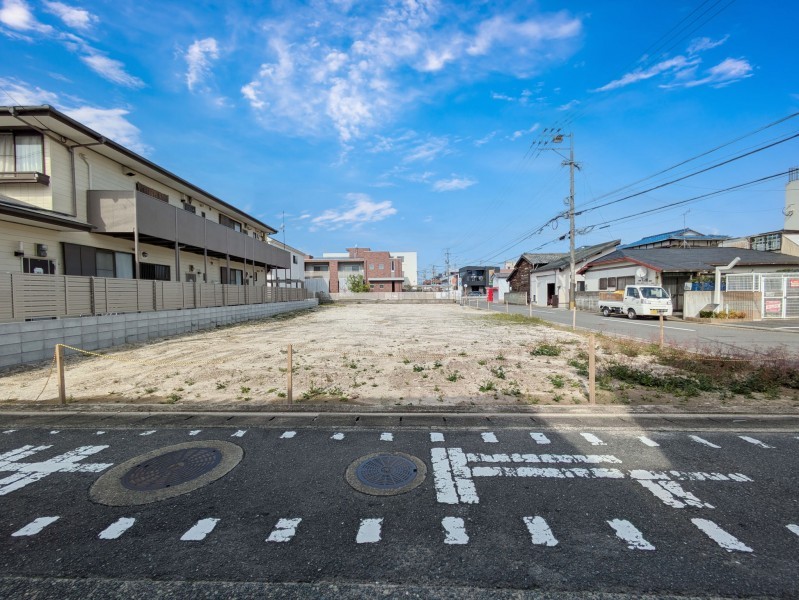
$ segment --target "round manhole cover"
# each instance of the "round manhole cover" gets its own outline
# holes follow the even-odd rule
[[[159,449],[133,458],[110,469],[95,482],[90,491],[92,501],[111,506],[139,505],[163,500],[193,491],[222,477],[232,470],[243,458],[243,450],[238,446],[228,442],[212,440],[203,442],[189,442]]]
[[[420,459],[403,453],[377,453],[362,457],[355,461],[348,467],[345,477],[349,484],[357,490],[367,494],[380,496],[401,494],[417,487],[424,480],[426,473],[426,466]]]
[[[215,448],[202,447],[198,448],[187,448],[160,455],[137,465],[122,476],[121,483],[126,489],[138,491],[151,491],[164,489],[193,480],[211,471],[221,462],[222,456],[221,451]]]

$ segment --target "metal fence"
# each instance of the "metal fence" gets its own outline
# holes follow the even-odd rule
[[[13,273],[0,273],[0,322],[19,321],[38,318],[69,317],[227,306],[303,300],[314,296],[305,289],[265,286],[248,286],[202,283],[189,283],[75,276]]]

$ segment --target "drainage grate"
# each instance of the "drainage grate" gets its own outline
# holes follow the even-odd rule
[[[135,466],[122,476],[120,480],[122,486],[129,490],[138,491],[150,491],[161,490],[191,481],[211,471],[221,462],[222,454],[217,448],[200,447],[198,448],[187,448],[166,453],[152,458]]]
[[[426,473],[426,468],[423,462],[417,458],[406,454],[398,453],[379,453],[362,457],[351,464],[346,473],[347,482],[357,490],[372,495],[393,495],[406,492],[416,487],[424,480]]]

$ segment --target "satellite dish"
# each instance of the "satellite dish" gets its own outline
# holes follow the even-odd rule
[[[645,278],[647,274],[646,270],[642,268],[638,268],[636,271],[636,275],[637,279],[641,280],[645,279]]]

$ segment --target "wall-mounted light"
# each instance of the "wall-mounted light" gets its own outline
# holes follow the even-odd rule
[[[19,240],[17,250],[14,251],[14,256],[18,257],[23,256],[24,256],[24,242],[20,241]]]
[[[141,252],[141,257],[143,258],[147,258],[149,256],[148,252],[144,251]]]

